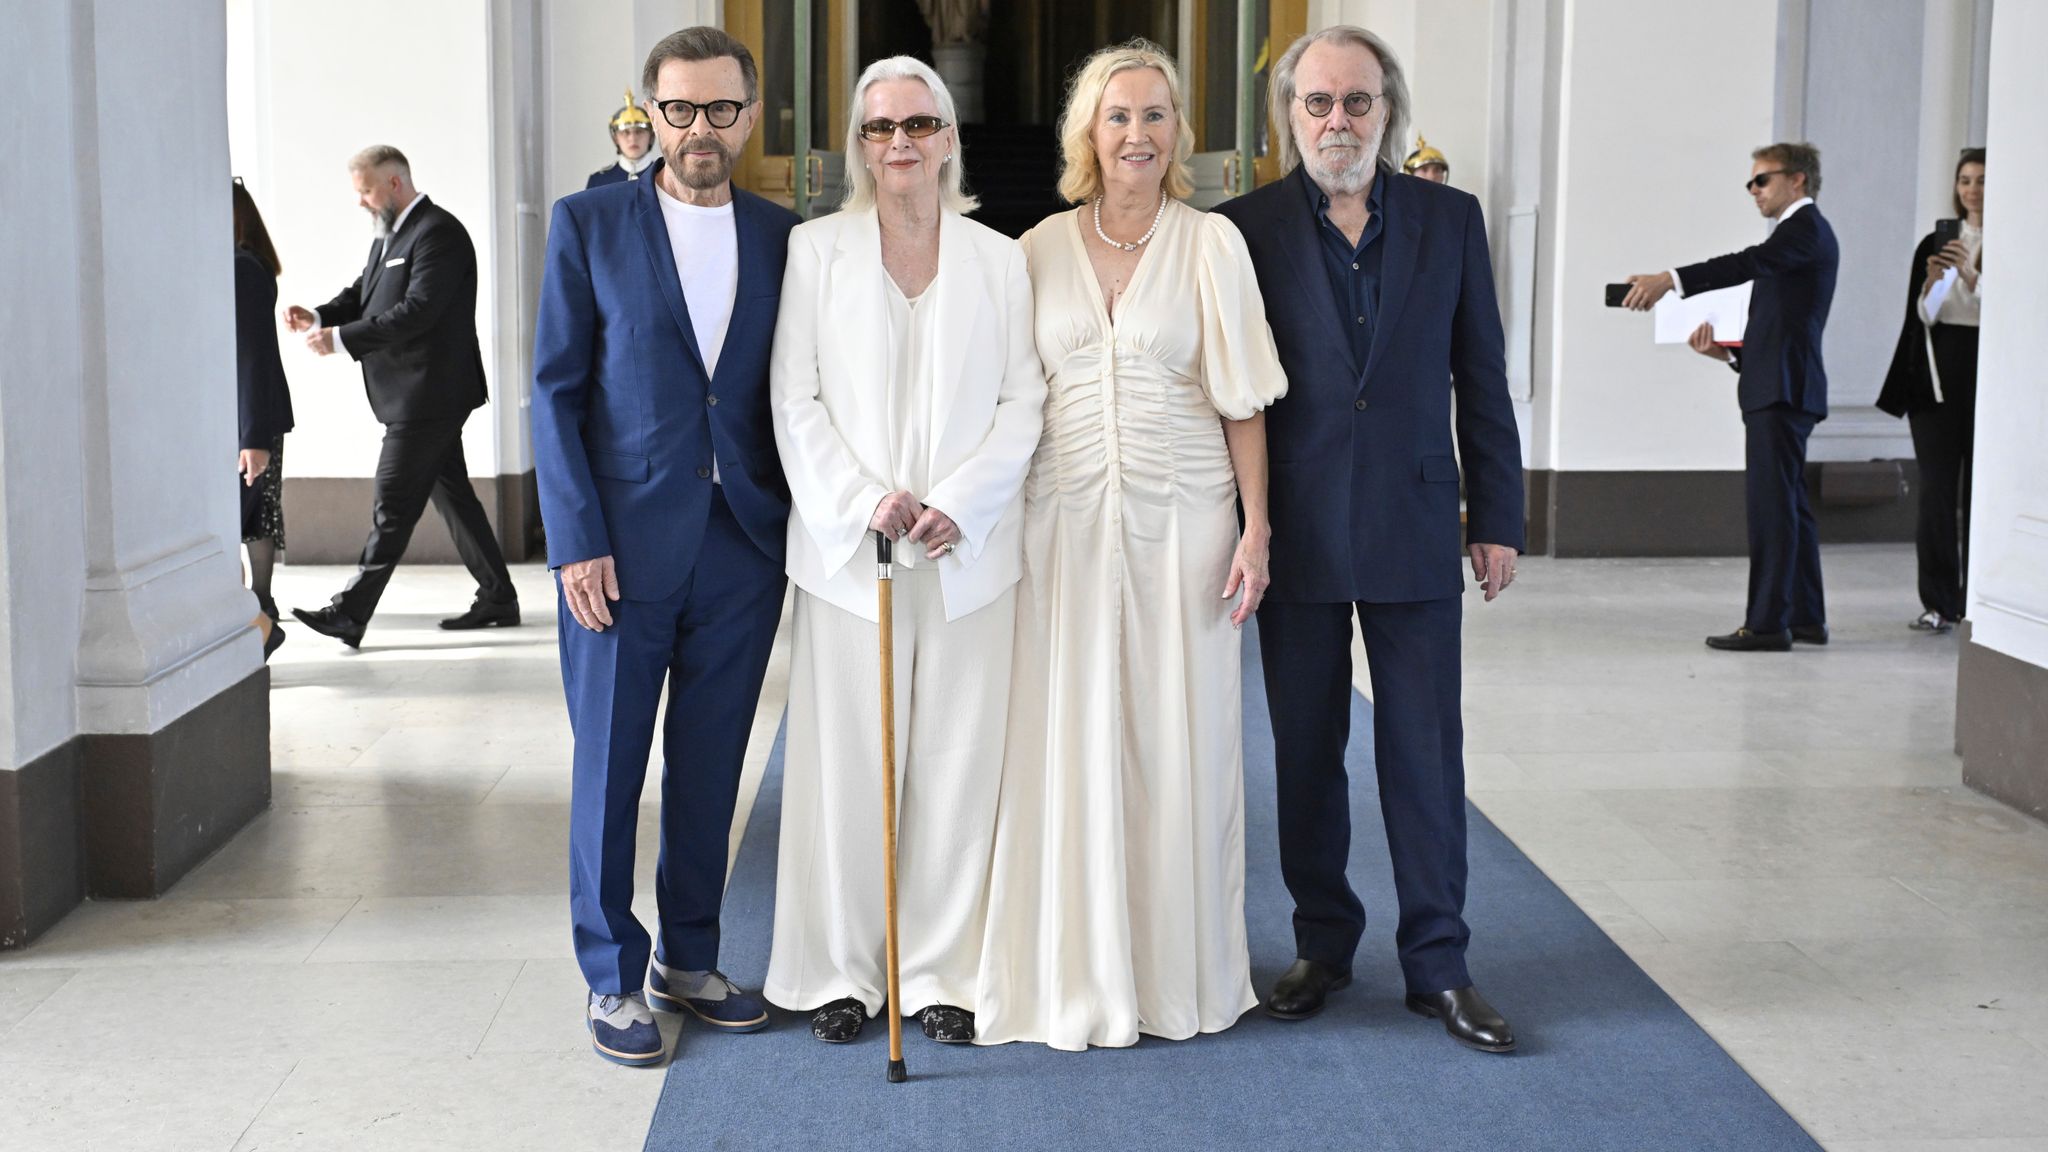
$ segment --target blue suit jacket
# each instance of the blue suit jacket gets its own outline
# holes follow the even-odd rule
[[[713,493],[712,468],[716,460],[726,501],[753,543],[780,565],[790,500],[773,439],[768,400],[768,368],[789,230],[799,221],[794,213],[743,191],[734,191],[739,267],[735,307],[714,376],[707,378],[679,281],[650,168],[648,177],[571,194],[555,204],[535,338],[532,422],[537,481],[551,567],[604,555],[614,556],[622,596],[638,600],[665,598],[691,574]]]
[[[1290,391],[1268,410],[1272,584],[1268,598],[1296,602],[1411,602],[1455,596],[1462,591],[1458,460],[1453,454],[1453,395],[1458,451],[1463,459],[1470,541],[1523,548],[1525,519],[1519,438],[1505,378],[1504,345],[1481,210],[1474,196],[1449,187],[1381,169],[1385,215],[1378,322],[1366,364],[1355,364],[1318,247],[1317,221],[1292,175],[1216,208],[1238,225],[1249,247]]]
[[[1827,387],[1822,355],[1823,332],[1836,284],[1839,250],[1834,233],[1815,204],[1808,204],[1778,225],[1761,245],[1676,270],[1687,296],[1754,281],[1742,345],[1737,353],[1738,399],[1744,413],[1782,403],[1822,419],[1827,415]]]

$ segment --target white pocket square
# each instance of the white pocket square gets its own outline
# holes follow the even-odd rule
[[[405,263],[406,257],[395,257],[384,262],[384,267],[388,268],[397,266]]]

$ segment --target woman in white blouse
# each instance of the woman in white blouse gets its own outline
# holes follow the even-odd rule
[[[1914,253],[1905,323],[1877,407],[1909,420],[1920,476],[1917,532],[1918,590],[1924,611],[1910,625],[1918,631],[1949,633],[1964,614],[1971,462],[1974,433],[1979,327],[1985,149],[1965,149],[1957,165],[1953,195],[1960,228],[1953,240],[1931,232]]]
[[[846,144],[850,190],[843,210],[792,230],[771,367],[771,399],[776,440],[791,491],[787,572],[796,585],[774,936],[764,993],[781,1007],[813,1012],[813,1033],[825,1042],[849,1042],[885,1003],[877,581],[866,546],[877,531],[897,541],[894,628],[902,1002],[936,1041],[969,1041],[1001,761],[1019,575],[1023,479],[1040,431],[1045,384],[1032,339],[1031,288],[1017,243],[961,215],[975,204],[964,192],[951,98],[935,72],[904,56],[869,65],[856,86]]]
[[[1035,300],[1037,348],[1049,381],[1045,427],[1026,487],[1025,556],[1007,746],[979,986],[980,1043],[1030,1040],[1065,1049],[1134,1045],[1140,1033],[1176,1039],[1227,1028],[1253,1006],[1245,923],[1239,626],[1254,613],[1269,581],[1264,408],[1286,390],[1245,241],[1229,221],[1188,207],[1192,138],[1173,61],[1153,45],[1135,42],[1096,53],[1076,76],[1062,120],[1062,196],[1080,207],[1048,218],[1024,237]]]

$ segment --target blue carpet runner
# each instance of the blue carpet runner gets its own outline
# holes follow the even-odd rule
[[[1355,965],[1356,981],[1312,1021],[1283,1024],[1255,1010],[1226,1032],[1175,1042],[1144,1038],[1135,1048],[1069,1053],[1017,1044],[985,1049],[931,1044],[906,1021],[907,1085],[886,1083],[887,1029],[875,1020],[852,1045],[827,1046],[810,1037],[806,1017],[777,1011],[767,1032],[718,1036],[693,1022],[683,1027],[646,1144],[649,1150],[721,1149],[934,1149],[1219,1150],[1224,1149],[1549,1150],[1634,1152],[1811,1149],[1818,1145],[1548,879],[1476,810],[1469,811],[1471,965],[1478,984],[1515,1025],[1521,1051],[1509,1056],[1484,1055],[1455,1046],[1438,1024],[1406,1013],[1392,939],[1394,898],[1371,762],[1370,705],[1354,695],[1351,771],[1354,833],[1351,875],[1372,919]],[[1247,629],[1244,655],[1249,929],[1255,985],[1262,996],[1292,958],[1291,905],[1279,876],[1273,805],[1272,746],[1253,629]],[[744,986],[759,987],[772,926],[781,756],[779,743],[730,883],[721,966]]]

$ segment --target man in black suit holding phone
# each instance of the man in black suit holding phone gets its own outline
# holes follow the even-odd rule
[[[1761,245],[1670,271],[1631,277],[1623,306],[1646,311],[1671,290],[1683,296],[1754,282],[1741,347],[1718,346],[1707,324],[1693,333],[1689,345],[1703,355],[1728,362],[1739,374],[1738,396],[1746,430],[1746,500],[1750,569],[1746,620],[1734,633],[1707,637],[1710,648],[1739,651],[1787,651],[1795,642],[1825,644],[1828,640],[1816,524],[1806,493],[1804,471],[1807,441],[1814,427],[1827,413],[1822,337],[1836,283],[1839,251],[1834,233],[1815,203],[1821,180],[1818,150],[1804,143],[1777,143],[1755,150],[1747,190],[1772,229]]]
[[[474,248],[461,222],[414,188],[407,159],[397,148],[378,144],[356,154],[348,164],[359,202],[372,218],[376,235],[364,271],[355,282],[315,311],[293,304],[283,319],[319,356],[343,352],[360,362],[372,411],[386,429],[375,478],[373,524],[355,575],[327,608],[293,611],[310,628],[356,648],[430,498],[447,523],[461,557],[480,587],[471,609],[440,624],[451,630],[519,624],[516,592],[486,514],[469,481],[460,435],[468,414],[486,402],[487,390],[474,316],[479,277]]]

